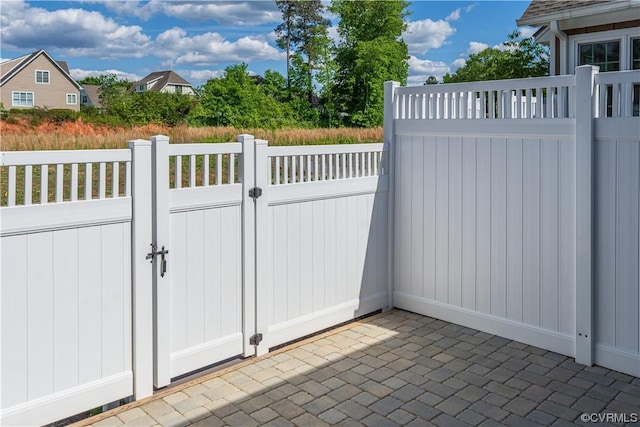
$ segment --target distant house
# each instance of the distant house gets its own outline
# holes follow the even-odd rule
[[[83,84],[80,89],[80,104],[84,106],[91,106],[97,108],[102,108],[99,97],[99,90],[100,86],[94,85]]]
[[[141,80],[134,83],[131,90],[137,92],[154,91],[168,93],[174,93],[191,95],[195,95],[195,88],[186,80],[173,71],[169,70],[168,71],[152,72]]]
[[[31,108],[38,107],[52,109],[69,109],[78,111],[80,104],[80,85],[71,77],[67,63],[63,61],[55,61],[44,49],[39,51],[0,63],[0,99],[5,108]]]
[[[640,3],[636,0],[533,0],[520,18],[516,21],[519,26],[527,25],[541,28],[535,35],[536,41],[550,45],[550,75],[574,74],[576,66],[585,65],[598,65],[601,72],[640,69]]]

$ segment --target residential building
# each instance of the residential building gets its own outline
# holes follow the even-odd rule
[[[137,92],[154,91],[168,93],[174,93],[191,95],[195,95],[195,88],[186,80],[173,71],[168,70],[151,73],[139,81],[134,83],[131,90]]]
[[[80,89],[80,104],[84,106],[91,106],[97,108],[103,108],[99,98],[99,90],[100,86],[94,85],[83,84]]]
[[[574,74],[576,66],[585,65],[598,65],[601,72],[640,69],[640,2],[636,0],[533,0],[520,18],[516,21],[519,26],[527,25],[541,28],[535,35],[536,41],[550,45],[550,75]]]
[[[66,62],[54,60],[45,50],[40,50],[27,55],[0,63],[0,99],[6,109],[17,108],[32,108],[36,107],[52,109],[69,109],[78,111],[80,104],[80,86],[71,76]]]

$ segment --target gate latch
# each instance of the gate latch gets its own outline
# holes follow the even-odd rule
[[[255,200],[261,196],[262,194],[262,189],[259,187],[254,187],[249,190],[249,197],[253,198]]]
[[[249,340],[250,345],[257,346],[259,345],[263,338],[263,336],[261,333],[257,333],[253,335],[252,335]]]
[[[165,277],[164,276],[167,270],[167,262],[165,257],[169,252],[163,245],[160,251],[157,250],[157,244],[153,243],[151,246],[151,252],[147,254],[146,259],[151,259],[152,264],[156,256],[161,255],[161,277]]]

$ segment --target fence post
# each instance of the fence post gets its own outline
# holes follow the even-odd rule
[[[153,265],[153,299],[154,305],[153,309],[154,331],[154,386],[160,388],[170,384],[170,333],[171,329],[170,318],[170,273],[161,278],[159,269],[161,264],[159,258]],[[168,196],[169,196],[169,137],[161,135],[152,136],[152,213],[153,235],[152,240],[159,248],[163,246],[169,250],[171,245],[169,228],[170,224]],[[168,253],[168,263],[170,263],[172,254]]]
[[[256,356],[266,354],[269,350],[269,338],[268,333],[270,304],[272,300],[270,282],[268,275],[268,209],[269,171],[270,166],[267,151],[268,141],[257,139],[255,143],[255,182],[257,187],[262,189],[262,196],[255,200],[255,242],[256,258],[255,262],[256,284],[256,332],[262,334],[263,338],[261,343],[256,349]]]
[[[386,309],[390,309],[394,306],[393,301],[394,275],[395,239],[395,165],[395,137],[394,120],[396,116],[396,105],[395,94],[396,90],[399,86],[399,82],[391,81],[384,82],[384,112],[383,127],[384,135],[383,137],[384,147],[387,153],[386,164],[386,172],[389,178],[389,185],[387,202],[388,206],[387,254],[387,290],[388,296]]]
[[[151,180],[151,141],[143,140],[135,140],[127,142],[132,152],[132,224],[131,228],[132,238],[131,266],[132,270],[132,337],[133,367],[133,382],[134,398],[138,400],[153,394],[153,317],[152,272],[151,266],[145,258],[148,252],[152,237],[151,212],[152,203],[151,196],[152,187]]]
[[[593,365],[593,355],[594,312],[593,305],[594,294],[593,273],[593,238],[592,234],[593,222],[593,188],[594,184],[593,161],[594,81],[599,68],[587,65],[576,68],[575,116],[576,134],[576,258],[575,353],[576,362],[587,365]]]
[[[256,348],[250,344],[250,337],[256,333],[256,302],[255,291],[256,279],[255,262],[256,258],[255,243],[255,208],[253,199],[249,195],[249,191],[256,186],[255,179],[255,142],[253,135],[244,134],[237,136],[237,141],[242,144],[242,155],[240,159],[239,169],[243,186],[242,193],[242,276],[243,284],[242,288],[243,308],[243,353],[245,357],[256,355]]]

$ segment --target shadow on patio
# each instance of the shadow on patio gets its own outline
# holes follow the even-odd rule
[[[442,426],[471,425],[573,425],[580,422],[581,414],[609,414],[607,421],[617,425],[636,423],[640,405],[640,379],[600,367],[585,367],[562,355],[457,325],[395,309],[341,327],[271,353],[160,392],[151,398],[129,404],[75,424],[99,426],[170,426],[345,425],[385,426],[390,425]]]

